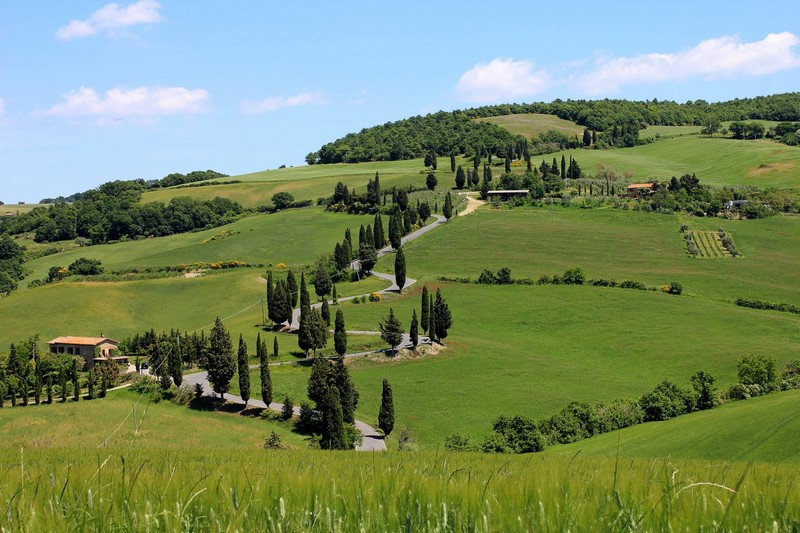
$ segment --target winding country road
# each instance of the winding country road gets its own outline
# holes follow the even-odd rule
[[[386,446],[383,439],[372,426],[362,421],[355,420],[355,426],[362,435],[362,443],[356,449],[360,451],[386,451]],[[406,244],[434,229],[448,220],[444,216],[433,214],[434,221],[402,238],[401,243]],[[215,394],[208,381],[208,372],[199,372],[184,376],[184,382],[191,385],[200,384],[203,388],[204,394],[211,395]],[[389,282],[390,286],[378,292],[381,294],[398,291],[395,275],[372,271],[372,275]],[[268,407],[263,401],[251,399],[247,404],[261,408],[268,408],[279,411],[283,409],[283,404],[273,402]],[[299,328],[300,308],[293,310],[291,322],[289,326],[290,330],[295,330]],[[381,349],[364,352],[345,354],[345,358],[357,357],[385,351]],[[407,348],[411,347],[410,337],[406,332],[398,348]],[[226,394],[225,399],[230,402],[245,404],[244,400],[238,396]],[[389,245],[379,250],[376,254],[381,257],[391,252],[393,248]],[[417,344],[431,344],[430,337],[419,336]],[[347,331],[351,334],[380,334],[372,331]],[[339,302],[351,300],[368,294],[339,298]],[[298,361],[270,363],[270,367],[286,364],[294,364]],[[408,277],[403,288],[413,285],[417,281]],[[321,308],[322,302],[316,302],[311,308]],[[357,269],[361,265],[355,260],[352,266]],[[300,407],[294,407],[294,414],[299,415]],[[249,368],[258,368],[257,364]]]

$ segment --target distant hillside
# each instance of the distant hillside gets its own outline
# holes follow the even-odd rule
[[[671,101],[585,100],[556,100],[550,103],[506,104],[418,116],[364,129],[322,146],[318,151],[308,154],[305,161],[310,164],[350,163],[420,158],[433,149],[439,155],[459,154],[471,156],[478,149],[505,152],[508,146],[521,139],[498,125],[473,119],[524,114],[551,115],[576,124],[591,131],[600,132],[629,128],[643,128],[649,125],[675,126],[688,125],[703,125],[707,120],[722,121],[765,120],[790,122],[800,120],[800,93],[783,94],[713,103],[698,99],[681,104]]]

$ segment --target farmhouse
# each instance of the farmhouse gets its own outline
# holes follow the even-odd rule
[[[653,194],[656,190],[656,184],[652,183],[636,183],[629,185],[626,189],[627,196],[633,198],[640,198],[646,195]]]
[[[83,357],[85,361],[87,369],[93,367],[96,362],[105,361],[114,361],[120,363],[127,363],[128,357],[118,357],[112,356],[112,352],[117,351],[120,342],[106,337],[87,337],[61,336],[47,342],[50,347],[50,352],[56,354],[69,354]]]

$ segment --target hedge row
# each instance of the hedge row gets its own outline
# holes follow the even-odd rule
[[[774,303],[751,299],[747,299],[740,297],[735,302],[737,306],[763,310],[772,310],[796,314],[800,314],[800,307],[791,304],[781,303]]]

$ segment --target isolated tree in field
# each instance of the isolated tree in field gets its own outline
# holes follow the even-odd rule
[[[335,450],[340,450],[345,449],[344,432],[344,423],[342,409],[338,390],[335,386],[331,386],[328,390],[323,399],[321,411],[322,411],[322,437],[319,445],[324,449]]]
[[[373,236],[374,246],[378,249],[383,248],[385,244],[385,236],[382,222],[382,218],[380,213],[376,213],[373,223]]]
[[[393,352],[395,351],[395,347],[399,345],[402,341],[402,336],[404,332],[401,324],[394,314],[391,307],[387,318],[379,324],[382,339],[391,346]]]
[[[268,357],[266,341],[262,340],[259,333],[256,340],[257,350],[257,354],[259,361],[259,365],[261,389],[261,396],[262,400],[268,407],[272,401],[273,397],[272,385]],[[277,336],[274,341],[277,342]]]
[[[354,414],[358,404],[359,398],[359,394],[355,387],[343,358],[339,358],[335,366],[334,372],[335,384],[339,393],[343,419],[345,423],[354,424]]]
[[[287,274],[286,283],[288,301],[290,308],[294,309],[297,305],[299,295],[298,290],[298,285],[295,277],[292,271],[290,269]]]
[[[343,311],[339,308],[336,313],[335,321],[334,340],[334,345],[336,353],[340,356],[346,355],[347,347],[347,336]]]
[[[433,173],[429,173],[426,178],[426,185],[428,189],[432,191],[436,188],[438,181],[435,174]]]
[[[459,190],[463,189],[466,182],[466,177],[463,169],[460,165],[456,171],[455,182],[456,186]]]
[[[404,253],[401,247],[396,252],[394,267],[396,284],[398,288],[398,292],[401,294],[406,282],[406,263]]]
[[[359,259],[362,271],[366,273],[370,273],[374,267],[377,262],[377,253],[374,247],[370,244],[366,244],[359,249]]]
[[[429,310],[430,312],[429,293],[427,287],[423,285],[421,300],[421,316],[420,314],[421,322],[421,327],[424,333],[428,331],[429,323]]]
[[[699,371],[689,378],[696,393],[696,410],[704,410],[713,408],[717,404],[715,378],[710,373],[703,371]]]
[[[282,210],[288,208],[294,202],[294,198],[292,194],[287,192],[280,192],[272,195],[272,202],[276,210]]]
[[[448,221],[452,217],[453,213],[453,207],[451,195],[449,191],[448,191],[445,197],[442,213]]]
[[[417,315],[416,310],[412,310],[412,318],[409,331],[411,345],[414,349],[418,343],[418,328],[419,330]]]
[[[427,202],[423,202],[419,204],[418,213],[420,221],[424,224],[431,215],[431,210],[430,206]]]
[[[325,297],[330,292],[332,285],[332,281],[329,273],[324,264],[320,262],[317,267],[315,274],[314,285],[316,294],[320,299]]]
[[[208,380],[212,386],[212,389],[223,398],[225,393],[229,391],[230,387],[230,382],[236,371],[236,364],[233,354],[232,342],[229,333],[218,316],[210,333],[209,338],[209,347],[206,370],[208,371]]]
[[[250,398],[250,388],[249,369],[247,351],[247,347],[242,335],[240,333],[237,356],[238,354],[238,376],[240,392],[240,396],[244,400],[246,408]]]
[[[382,398],[378,418],[378,426],[386,436],[390,435],[394,427],[394,417],[395,419],[393,400],[392,389],[387,379],[383,379],[382,386]]]
[[[456,170],[456,156],[454,152],[451,152],[450,157],[450,164],[451,172],[455,172]]]
[[[435,325],[436,335],[437,339],[441,340],[446,338],[449,330],[452,325],[452,317],[448,306],[444,299],[442,298],[440,289],[437,289],[436,297],[434,307]]]
[[[279,355],[279,345],[278,341],[277,336],[274,337],[273,348],[273,358],[277,359]]]
[[[330,312],[329,305],[327,300],[323,300],[322,305],[321,303],[320,313],[322,320],[326,327],[330,327]]]

